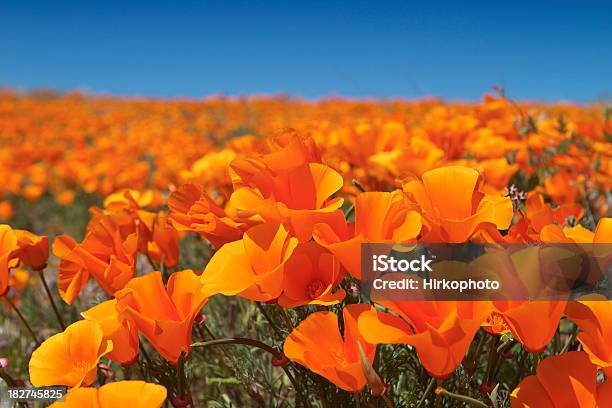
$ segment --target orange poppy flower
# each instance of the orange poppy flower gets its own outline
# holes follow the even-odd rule
[[[226,244],[213,255],[201,277],[204,292],[208,294],[238,295],[252,300],[265,301],[275,299],[282,293],[285,276],[285,265],[298,243],[296,238],[291,237],[282,224],[267,223],[254,226],[244,233],[243,239]]]
[[[579,205],[575,203],[571,203],[563,204],[553,209],[551,205],[544,202],[544,198],[541,194],[535,193],[530,193],[527,197],[525,205],[528,218],[536,233],[539,232],[547,225],[554,224],[562,226],[567,225],[567,219],[572,216],[575,220],[579,220],[582,216],[584,212],[583,208]]]
[[[326,249],[314,242],[310,241],[298,245],[285,265],[285,275],[282,295],[278,298],[278,304],[286,308],[291,308],[307,304],[327,305],[336,304],[344,298],[345,291],[340,289],[332,293],[342,280],[344,273],[337,259]]]
[[[481,326],[486,332],[492,335],[502,335],[511,332],[503,317],[500,313],[493,311],[491,314]]]
[[[376,344],[409,344],[415,348],[420,361],[431,376],[440,379],[444,379],[451,375],[461,363],[476,333],[491,311],[490,302],[415,301],[378,301],[380,305],[387,308],[396,314],[379,312],[373,308],[361,315],[359,319],[359,329],[366,341]]]
[[[11,270],[11,275],[9,281],[9,286],[14,289],[19,290],[24,288],[29,285],[32,281],[29,271],[25,269],[21,268],[15,268]]]
[[[85,387],[69,390],[65,397],[65,401],[58,401],[50,405],[50,408],[111,408],[120,407],[143,408],[157,408],[161,407],[165,400],[167,395],[167,390],[161,385],[139,381],[119,381],[106,384],[97,389],[93,388]]]
[[[570,228],[563,229],[557,225],[553,224],[543,227],[540,233],[540,237],[543,242],[560,243],[599,244],[612,243],[612,218],[601,218],[598,223],[594,232],[583,227],[579,224]]]
[[[483,185],[483,189],[492,194],[502,191],[508,184],[511,178],[517,171],[519,167],[517,164],[509,164],[505,157],[490,159],[477,162],[477,166],[482,172],[485,184]]]
[[[348,225],[341,214],[332,222],[315,225],[314,236],[315,241],[326,248],[336,256],[351,275],[357,279],[361,279],[361,244],[367,242],[407,242],[414,241],[418,236],[421,230],[421,217],[418,212],[414,211],[412,206],[406,204],[403,194],[399,191],[389,192],[369,192],[359,194],[355,200],[355,222]]]
[[[0,200],[0,220],[10,220],[13,216],[13,208],[11,202],[6,200]]]
[[[415,203],[420,209],[424,226],[424,240],[431,242],[446,242],[453,243],[466,242],[477,231],[484,226],[490,226],[502,230],[509,228],[513,215],[513,207],[510,198],[499,195],[489,195],[482,192],[480,187],[482,180],[477,171],[468,167],[458,166],[447,166],[425,172],[422,176],[422,181],[418,180],[409,181],[403,184],[403,189],[409,200]]]
[[[235,179],[235,190],[229,200],[241,218],[270,222],[283,223],[301,242],[311,239],[314,224],[327,220],[333,212],[342,206],[343,198],[330,198],[343,186],[343,177],[330,167],[317,163],[307,163],[283,172],[278,172],[255,159],[249,159],[232,163],[232,168],[236,174]]]
[[[216,205],[212,199],[205,193],[204,189],[201,185],[193,184],[183,184],[169,196],[168,201],[169,212],[168,218],[174,228],[179,231],[189,231],[196,232],[208,240],[218,249],[222,247],[225,243],[234,241],[240,239],[242,236],[241,224],[234,221],[228,217],[223,209]]]
[[[149,194],[143,196],[132,190],[125,190],[108,196],[104,203],[104,208],[90,207],[89,212],[93,215],[86,229],[90,230],[96,225],[100,223],[102,219],[110,219],[114,224],[122,240],[124,240],[132,234],[136,234],[138,238],[138,250],[142,253],[147,253],[147,243],[152,240],[152,233],[154,225],[158,217],[158,214],[143,210],[140,205],[149,203],[149,199],[146,198]]]
[[[580,262],[569,262],[574,254],[562,248],[550,247],[527,246],[523,249],[506,251],[502,249],[488,252],[471,263],[471,274],[486,276],[489,272],[496,275],[506,290],[501,294],[508,296],[507,300],[493,300],[494,311],[493,316],[503,331],[505,325],[521,343],[530,351],[538,352],[543,350],[554,335],[566,304],[564,297],[569,295],[569,288],[574,284],[574,277],[580,273]],[[524,301],[524,299],[555,299],[547,300]],[[534,320],[532,316],[542,316],[542,320]],[[563,270],[558,269],[562,259]]]
[[[557,172],[551,177],[544,180],[544,189],[547,195],[551,197],[553,201],[559,204],[570,203],[575,203],[577,198],[581,192],[582,188],[581,176],[564,169]]]
[[[321,164],[321,154],[312,137],[306,135],[300,134],[293,129],[288,128],[275,131],[271,136],[266,139],[267,153],[263,154],[259,154],[255,151],[251,151],[251,158],[234,160],[230,165],[230,175],[234,190],[244,187],[252,186],[253,179],[263,174],[256,175],[264,168],[265,168],[276,174],[281,173],[285,173],[309,163]]]
[[[513,408],[528,408],[532,407],[543,408],[569,407],[584,408],[599,408],[612,406],[612,393],[610,389],[612,382],[608,381],[602,384],[597,385],[597,369],[589,360],[585,352],[568,352],[545,359],[536,367],[536,374],[526,377],[511,394],[510,401]]]
[[[177,232],[169,223],[167,216],[162,213],[158,213],[151,228],[151,238],[147,245],[147,252],[151,259],[158,264],[163,264],[168,268],[173,268],[177,266],[179,258],[179,237]]]
[[[278,170],[299,166],[305,163],[321,163],[321,153],[312,137],[299,133],[295,130],[290,128],[287,128],[274,132],[266,141],[271,152],[261,157],[261,161],[273,169]]]
[[[116,308],[116,299],[112,299],[101,303],[80,314],[86,319],[97,322],[100,326],[102,330],[104,340],[112,340],[114,348],[106,357],[123,365],[130,365],[137,359],[139,347],[137,330],[133,323],[128,320],[121,320]]]
[[[53,253],[61,259],[59,269],[58,284],[60,295],[65,302],[71,304],[91,277],[94,277],[102,289],[111,295],[123,287],[134,275],[136,246],[138,239],[137,234],[131,234],[123,241],[116,225],[108,216],[100,219],[98,223],[92,226],[81,244],[77,244],[73,239],[65,235],[58,236],[53,243]]]
[[[104,207],[109,208],[117,204],[123,206],[130,206],[133,202],[139,208],[143,208],[159,206],[163,204],[160,192],[159,191],[151,190],[144,190],[140,191],[133,189],[122,189],[106,196],[104,200]]]
[[[417,129],[405,140],[378,140],[385,142],[392,142],[387,146],[376,146],[375,151],[367,154],[368,162],[374,163],[386,169],[392,176],[396,177],[408,173],[419,175],[426,171],[436,167],[444,156],[444,151],[431,142],[426,133],[421,129]],[[379,135],[384,137],[385,129],[383,129],[383,135]],[[404,133],[403,128],[400,132]]]
[[[370,306],[353,304],[346,306],[343,310],[344,332],[344,339],[341,335],[338,326],[338,319],[335,313],[325,311],[312,313],[298,325],[289,335],[285,341],[283,351],[288,358],[306,367],[315,373],[326,378],[337,386],[349,392],[358,392],[368,383],[363,370],[359,347],[360,345],[368,361],[371,365],[377,347],[364,340],[357,327],[359,316],[370,308]]]
[[[612,345],[610,341],[612,337],[612,302],[604,300],[595,301],[569,301],[566,307],[565,315],[577,325],[581,330],[577,337],[584,350],[588,355],[592,363],[603,368],[612,367]]]
[[[9,270],[18,265],[18,259],[13,257],[13,253],[18,247],[17,245],[18,239],[17,235],[11,227],[7,225],[0,225],[0,296],[4,295],[9,289]]]
[[[32,354],[29,364],[30,383],[36,387],[44,386],[65,385],[69,387],[77,387],[91,384],[95,379],[98,364],[101,358],[113,350],[113,344],[111,340],[105,340],[102,329],[98,323],[85,320],[71,324],[61,333],[52,336],[45,340]]]
[[[497,301],[493,302],[496,311],[502,315],[505,322],[510,329],[515,338],[524,345],[525,349],[531,352],[540,352],[545,349],[547,345],[555,334],[567,302],[560,300],[553,301]],[[534,316],[539,316],[535,320]]]
[[[18,239],[17,244],[19,248],[15,254],[19,259],[19,260],[35,270],[41,270],[46,267],[49,254],[49,248],[48,237],[44,236],[39,236],[28,231],[24,230],[15,230]]]
[[[160,272],[153,272],[141,277],[134,278],[127,283],[124,288],[115,294],[117,301],[116,307],[121,319],[129,319],[134,325],[151,343],[160,354],[171,363],[176,364],[182,351],[189,352],[192,336],[192,322],[208,298],[202,293],[199,278],[191,269],[172,273],[165,289]]]
[[[230,164],[236,157],[236,152],[232,149],[225,148],[218,151],[212,151],[206,154],[192,164],[190,170],[183,170],[181,173],[181,180],[188,182],[199,182],[206,185],[217,186],[231,185],[231,181],[227,170]]]

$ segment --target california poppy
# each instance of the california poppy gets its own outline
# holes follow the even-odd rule
[[[98,361],[113,350],[113,344],[111,340],[105,340],[102,329],[98,323],[91,321],[83,320],[72,324],[62,332],[46,339],[32,354],[29,364],[30,383],[38,387],[45,386],[64,385],[71,387],[87,386],[95,380]]]
[[[18,239],[13,229],[7,225],[0,225],[0,295],[4,295],[9,289],[9,270],[17,265],[19,261],[13,255],[14,251],[18,248],[17,243]]]
[[[551,204],[545,203],[544,198],[541,194],[535,193],[530,193],[527,197],[525,205],[528,218],[534,228],[535,232],[540,232],[546,226],[552,224],[563,226],[567,225],[569,219],[572,218],[576,221],[580,219],[584,212],[581,206],[575,203],[569,203],[563,204],[553,209]]]
[[[96,280],[103,290],[112,295],[121,288],[134,276],[135,256],[138,238],[136,233],[130,235],[123,241],[115,223],[108,216],[100,219],[98,223],[92,226],[81,244],[76,243],[72,238],[66,235],[62,235],[56,238],[53,245],[53,253],[60,258],[58,285],[61,297],[67,303],[72,303],[91,276]]]
[[[584,350],[588,355],[592,363],[603,368],[612,367],[612,345],[610,341],[612,334],[612,302],[605,300],[578,300],[568,302],[565,311],[565,315],[577,325],[581,331],[577,337]]]
[[[69,390],[65,397],[65,400],[56,402],[50,405],[51,408],[84,408],[82,407],[101,408],[128,407],[135,408],[157,408],[161,407],[166,398],[167,392],[164,386],[135,380],[133,381],[121,381],[104,384],[99,389],[86,387]]]
[[[409,344],[415,348],[420,361],[431,376],[440,379],[449,377],[461,363],[477,331],[491,312],[490,302],[415,301],[379,301],[380,305],[387,308],[395,314],[380,312],[373,308],[360,315],[359,322],[359,330],[366,341],[376,344]]]
[[[609,391],[610,383],[597,384],[597,368],[589,360],[585,352],[568,352],[545,359],[536,367],[536,374],[526,377],[511,394],[510,401],[513,408],[527,408],[531,407],[544,408],[568,407],[587,408],[607,407],[612,405],[612,395]]]
[[[253,300],[266,301],[275,299],[282,293],[285,276],[285,265],[298,244],[296,238],[290,236],[288,232],[282,224],[265,223],[252,227],[244,234],[243,239],[226,244],[213,255],[201,276],[201,280],[204,292],[209,295],[217,294],[232,295],[238,295]]]
[[[129,320],[151,343],[160,354],[171,363],[176,364],[182,351],[188,353],[192,339],[192,324],[208,297],[201,292],[202,286],[197,275],[191,269],[172,273],[165,289],[160,272],[153,272],[143,276],[134,278],[127,283],[124,288],[116,293],[117,308],[120,318]]]
[[[17,237],[17,245],[19,248],[15,254],[19,259],[22,262],[35,270],[41,270],[46,267],[49,254],[49,247],[48,238],[45,236],[40,236],[25,230],[15,230]]]
[[[167,216],[162,213],[158,213],[151,228],[151,238],[147,245],[147,252],[151,259],[158,264],[163,264],[168,268],[173,268],[177,266],[179,258],[179,237],[177,232],[173,227],[169,225]]]
[[[404,183],[403,188],[409,200],[416,204],[420,210],[423,220],[424,230],[423,239],[430,242],[448,242],[453,243],[466,242],[480,228],[486,225],[490,225],[503,231],[509,227],[513,216],[513,208],[510,198],[499,195],[491,195],[483,193],[480,187],[482,180],[477,171],[468,167],[458,166],[447,166],[425,172],[422,176],[422,180],[414,180]]]
[[[421,230],[421,216],[411,205],[406,202],[401,192],[369,192],[359,194],[355,200],[355,223],[347,224],[341,216],[326,223],[316,224],[314,231],[314,238],[316,242],[325,247],[336,256],[353,277],[361,280],[361,244],[368,242],[406,242],[415,241]]]
[[[85,319],[97,322],[102,330],[104,340],[112,340],[114,349],[105,356],[111,360],[116,361],[124,365],[129,365],[135,362],[138,355],[139,346],[138,339],[138,334],[134,323],[129,320],[121,319],[117,311],[116,306],[117,301],[112,299],[98,304],[88,310],[80,313]]]
[[[364,373],[359,349],[360,345],[370,365],[373,360],[376,347],[365,340],[358,330],[357,324],[360,314],[369,309],[368,305],[347,305],[343,310],[344,332],[344,338],[340,333],[336,314],[325,311],[313,313],[300,323],[290,334],[285,341],[283,351],[288,358],[308,368],[312,371],[326,378],[342,389],[351,392],[359,392],[365,385],[367,381]]]
[[[313,224],[324,221],[336,210],[342,206],[343,198],[330,198],[343,186],[343,177],[330,167],[317,163],[307,163],[283,172],[277,172],[256,159],[238,163],[232,163],[232,167],[240,179],[234,183],[238,185],[229,200],[241,218],[265,221],[284,224],[301,241],[305,241],[311,238]]]
[[[612,242],[612,218],[604,217],[599,220],[594,232],[583,227],[579,224],[573,227],[564,229],[555,224],[548,225],[542,228],[540,235],[542,242],[561,243],[598,244],[606,244]]]
[[[285,273],[283,291],[277,302],[282,306],[289,308],[307,304],[329,305],[337,303],[345,297],[344,289],[334,290],[340,283],[344,276],[344,272],[338,260],[326,249],[314,242],[299,243],[285,264]]]
[[[243,231],[241,230],[242,224],[234,221],[227,216],[224,210],[217,205],[205,192],[202,186],[195,184],[184,184],[172,193],[168,199],[168,204],[169,210],[168,218],[174,228],[180,231],[192,231],[200,234],[209,241],[218,249],[222,247],[225,243],[237,240],[242,236]]]
[[[556,331],[566,306],[566,301],[562,300],[554,300],[550,301],[542,300],[536,301],[499,301],[493,302],[496,311],[502,315],[505,323],[510,329],[515,338],[522,343],[527,350],[531,352],[539,352],[543,351],[554,335]],[[534,320],[534,316],[540,317]]]

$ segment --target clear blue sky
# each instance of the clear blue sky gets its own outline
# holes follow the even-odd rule
[[[103,1],[22,1],[2,0],[0,4],[0,85],[21,88],[49,87],[64,90],[79,88],[92,92],[169,97],[176,96],[198,97],[214,93],[233,95],[282,92],[308,98],[338,95],[353,97],[414,97],[434,95],[450,99],[478,99],[495,84],[505,86],[509,95],[521,99],[589,101],[612,94],[612,2],[525,2],[521,1],[367,2],[269,2]]]

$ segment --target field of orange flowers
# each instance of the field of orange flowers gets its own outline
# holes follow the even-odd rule
[[[280,97],[210,98],[199,100],[130,99],[44,92],[24,94],[0,91],[0,376],[9,387],[67,386],[67,397],[52,407],[493,407],[612,407],[612,303],[595,299],[535,301],[371,301],[361,294],[360,252],[362,243],[612,243],[612,110],[603,105],[516,103],[497,91],[474,104],[434,100],[358,101],[333,99],[311,102]]]

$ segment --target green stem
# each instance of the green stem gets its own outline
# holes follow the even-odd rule
[[[0,378],[2,378],[6,383],[9,387],[14,387],[17,385],[16,384],[15,380],[4,370],[5,369],[0,367]]]
[[[423,394],[416,407],[416,408],[420,408],[424,403],[428,394],[430,393],[433,388],[434,384],[435,386],[436,380],[433,378],[432,377],[428,384],[426,389]]]
[[[488,361],[483,381],[484,384],[488,385],[494,372],[495,366],[497,362],[499,355],[497,348],[499,341],[499,337],[495,336],[491,338],[491,342]]]
[[[479,333],[481,334],[478,341],[476,348],[470,350],[471,352],[467,359],[464,365],[467,372],[472,376],[474,372],[477,365],[477,361],[485,341],[486,335],[485,333]]]
[[[344,215],[345,215],[345,219],[347,219],[347,221],[354,212],[355,210],[355,206],[356,205],[352,204],[351,205],[347,210]]]
[[[67,328],[60,313],[54,301],[50,290],[45,278],[43,269],[36,270],[37,271],[43,284],[44,288],[53,310],[59,324],[63,332]]]
[[[178,392],[178,396],[181,400],[185,400],[189,394],[186,384],[185,365],[185,353],[186,352],[182,351],[179,357],[177,367]]]
[[[559,353],[560,354],[567,352],[567,351],[575,339],[576,339],[578,328],[579,327],[575,326],[570,336]]]
[[[489,408],[486,404],[480,401],[470,397],[463,395],[450,392],[443,388],[439,387],[436,391],[436,395],[442,395],[453,399],[459,401],[463,402],[473,407],[484,408]]]
[[[33,330],[25,318],[21,313],[17,307],[13,302],[7,295],[5,298],[9,304],[13,309],[16,313],[23,324],[26,328],[32,338],[37,345],[38,346],[42,345],[41,344]]]
[[[190,345],[192,347],[204,347],[235,344],[252,346],[268,352],[275,358],[280,360],[286,357],[284,355],[272,347],[255,339],[235,337],[237,338],[223,338],[202,342],[196,342]],[[293,376],[287,365],[283,365],[282,368],[291,382],[299,398],[304,406],[306,406],[306,401],[302,394],[301,388]]]
[[[365,188],[358,180],[354,179],[353,178],[352,182],[354,186],[358,188],[361,192],[366,192],[367,190]]]
[[[274,322],[266,311],[263,305],[259,302],[255,302],[256,306],[257,306],[259,311],[261,312],[264,317],[268,322],[279,339],[283,339],[283,336],[280,330]]]
[[[283,307],[279,305],[277,305],[280,311],[280,313],[284,321],[287,326],[288,331],[291,332],[293,329],[293,325],[288,315]]]

